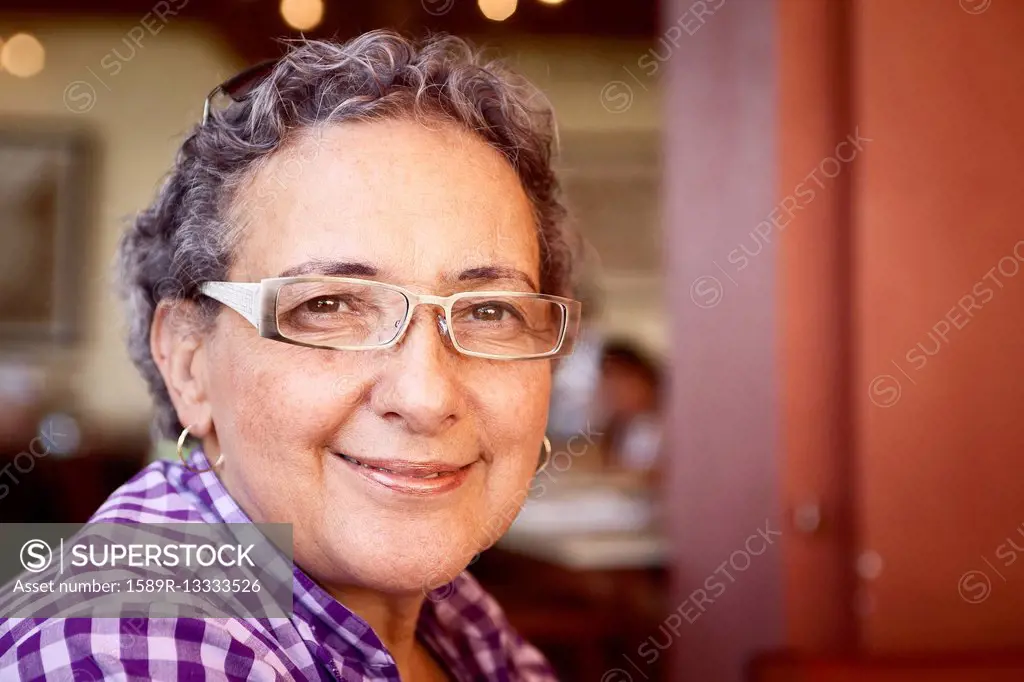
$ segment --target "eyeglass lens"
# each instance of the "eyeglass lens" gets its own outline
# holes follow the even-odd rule
[[[219,89],[232,99],[237,101],[243,98],[265,79],[273,69],[278,60],[271,59],[259,63],[237,74],[220,85]]]
[[[276,317],[280,334],[293,341],[326,347],[371,347],[385,345],[393,341],[401,329],[409,312],[410,303],[401,292],[371,283],[335,282],[296,282],[282,286],[277,298]],[[557,302],[526,296],[485,295],[460,298],[451,307],[450,329],[456,344],[468,351],[508,357],[542,355],[556,350],[563,330],[565,311]]]

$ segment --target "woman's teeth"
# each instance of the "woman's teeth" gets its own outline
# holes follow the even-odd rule
[[[372,466],[364,463],[352,457],[345,455],[340,455],[343,459],[361,467],[394,475],[405,475],[412,478],[425,479],[432,479],[452,475],[457,471],[443,472],[437,472],[426,475],[402,474],[386,468]]]
[[[366,464],[356,459],[346,455],[341,455],[341,457],[347,461],[362,467],[375,470],[382,471],[389,473],[396,473],[391,470],[379,467],[374,467]]]

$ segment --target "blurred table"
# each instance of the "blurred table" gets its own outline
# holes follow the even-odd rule
[[[563,535],[522,532],[512,530],[497,544],[503,550],[553,564],[570,570],[585,571],[608,571],[638,569],[660,569],[668,562],[668,545],[661,534],[651,531],[574,534]]]
[[[543,495],[528,502],[508,533],[470,569],[504,608],[509,619],[523,637],[540,647],[555,665],[562,680],[598,680],[611,667],[621,666],[621,653],[633,654],[637,646],[655,629],[666,611],[668,545],[655,526],[654,505],[648,494],[607,477],[587,475],[546,487]],[[657,679],[657,671],[652,669],[650,680]]]

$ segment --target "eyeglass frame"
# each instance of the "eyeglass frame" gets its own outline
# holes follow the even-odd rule
[[[381,350],[393,347],[401,341],[411,323],[416,310],[421,305],[431,305],[443,309],[444,331],[457,351],[465,356],[499,360],[517,360],[555,358],[570,355],[574,349],[580,323],[581,303],[572,299],[534,292],[482,291],[461,292],[445,297],[416,293],[392,284],[356,278],[321,276],[296,276],[298,277],[266,278],[257,283],[225,282],[204,282],[199,285],[200,292],[237,312],[255,327],[260,337],[300,346],[333,350]],[[403,324],[392,340],[383,345],[327,346],[297,341],[281,335],[276,316],[277,298],[281,288],[287,284],[325,281],[346,282],[375,285],[396,291],[404,297],[407,303],[407,311]],[[563,310],[562,326],[557,343],[551,351],[541,354],[512,356],[483,353],[466,349],[456,339],[451,320],[453,304],[460,299],[478,296],[506,296],[547,300],[559,304]],[[279,60],[271,59],[256,64],[238,73],[211,90],[204,102],[201,126],[208,124],[214,98],[222,92],[235,102],[240,102],[269,75]],[[564,347],[568,338],[570,344],[568,348]]]
[[[258,282],[227,282],[209,281],[198,284],[200,293],[224,305],[238,313],[255,327],[260,337],[304,347],[344,351],[384,350],[396,346],[405,336],[417,308],[422,305],[440,307],[443,311],[444,333],[458,352],[466,356],[497,360],[523,360],[546,359],[568,356],[573,352],[578,335],[582,303],[573,299],[532,292],[510,291],[465,291],[446,296],[418,294],[398,285],[373,280],[345,277],[304,275],[288,277],[265,278]],[[397,292],[407,301],[407,311],[401,327],[392,339],[385,344],[350,346],[329,346],[298,341],[284,336],[280,331],[276,314],[279,291],[286,285],[306,282],[347,283],[377,286]],[[500,355],[468,350],[457,340],[451,320],[453,307],[457,300],[489,296],[539,299],[554,302],[562,307],[562,323],[557,342],[552,350],[541,354],[517,355]]]
[[[263,82],[280,60],[276,59],[267,59],[241,71],[214,88],[205,99],[202,117],[201,126],[205,126],[210,118],[214,98],[220,93],[225,93],[233,102],[239,102],[254,89]]]

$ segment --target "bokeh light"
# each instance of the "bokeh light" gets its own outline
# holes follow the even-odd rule
[[[486,18],[495,21],[503,21],[509,18],[515,11],[517,7],[517,0],[478,0],[479,9]]]
[[[43,70],[45,63],[45,49],[38,39],[28,33],[19,33],[10,37],[0,48],[0,68],[16,76],[26,78],[34,76]]]
[[[312,29],[319,25],[323,18],[324,12],[324,5],[323,0],[281,0],[280,11],[283,18],[288,25],[297,30],[303,31]]]

